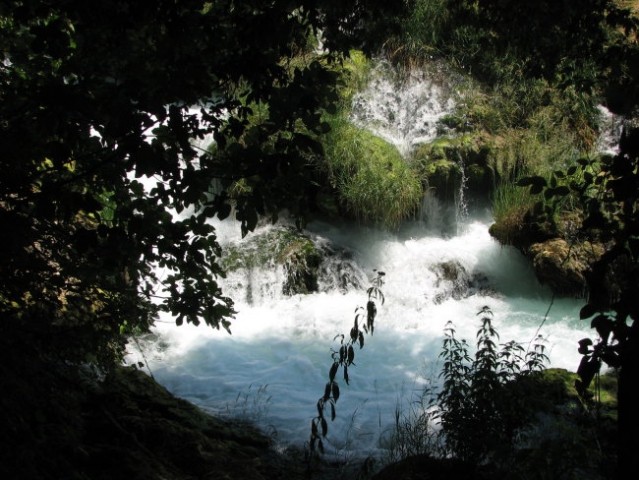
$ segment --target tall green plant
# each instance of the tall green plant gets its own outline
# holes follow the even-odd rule
[[[469,353],[469,346],[465,340],[457,340],[451,321],[446,326],[442,351],[440,355],[443,361],[442,373],[443,385],[436,399],[439,410],[436,415],[441,423],[446,452],[458,458],[475,463],[499,458],[501,452],[513,447],[516,432],[530,420],[532,410],[525,405],[525,398],[517,398],[513,391],[513,384],[518,378],[543,370],[547,358],[543,344],[538,343],[532,351],[525,352],[517,342],[509,342],[497,347],[499,337],[492,324],[492,312],[485,306],[477,315],[482,315],[480,328],[477,333],[477,348],[473,359]]]
[[[569,177],[568,185],[559,186],[540,177],[531,177],[523,180],[522,185],[530,185],[531,193],[543,193],[545,202],[539,201],[541,214],[551,215],[553,206],[574,195],[578,197],[585,215],[579,233],[587,237],[596,236],[608,245],[606,252],[593,264],[587,275],[588,295],[587,302],[580,312],[580,319],[589,320],[600,338],[596,341],[586,338],[579,342],[579,353],[583,355],[578,369],[579,379],[575,385],[581,395],[587,396],[588,388],[604,363],[619,370],[619,412],[618,417],[619,439],[618,447],[619,455],[618,475],[639,467],[636,451],[637,437],[636,426],[639,422],[639,398],[636,380],[639,376],[639,259],[639,127],[630,124],[620,140],[620,152],[614,156],[603,156],[599,161],[583,159],[563,172],[556,172],[554,177]]]

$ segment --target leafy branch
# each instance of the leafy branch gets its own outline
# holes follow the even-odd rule
[[[348,335],[339,334],[334,337],[333,341],[339,340],[339,348],[331,348],[332,363],[328,375],[328,381],[325,386],[323,395],[317,401],[317,415],[311,420],[311,433],[309,443],[310,450],[312,455],[318,450],[321,454],[325,453],[323,440],[328,434],[327,408],[329,408],[331,422],[336,418],[336,404],[340,396],[339,384],[336,379],[341,367],[343,380],[349,386],[349,367],[354,366],[355,348],[358,344],[360,350],[364,347],[365,341],[364,333],[373,335],[375,318],[377,314],[377,301],[383,305],[385,300],[381,289],[384,283],[385,272],[377,271],[376,275],[372,282],[372,286],[367,289],[367,301],[366,308],[359,306],[355,309],[354,323]]]

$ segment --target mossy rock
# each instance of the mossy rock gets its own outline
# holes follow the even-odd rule
[[[461,186],[462,172],[466,178],[467,195],[472,199],[479,199],[488,201],[496,183],[495,174],[490,162],[492,147],[485,138],[479,135],[462,135],[457,137],[440,137],[427,144],[420,145],[413,153],[412,162],[416,164],[428,186],[435,189],[438,198],[447,201],[453,201]]]
[[[556,238],[540,243],[536,243],[531,246],[529,252],[538,279],[543,283],[549,285],[554,292],[562,295],[580,297],[584,295],[587,286],[586,279],[586,274],[590,268],[590,265],[600,258],[604,251],[603,245],[589,242],[570,244],[565,240],[560,238]]]
[[[458,164],[452,161],[444,159],[429,162],[424,168],[424,174],[426,182],[429,188],[434,190],[437,197],[443,200],[450,201],[454,201],[455,197],[459,191],[462,177],[461,170]]]
[[[302,232],[292,227],[275,227],[263,233],[254,235],[241,243],[227,246],[221,260],[221,264],[224,270],[228,272],[243,269],[249,270],[255,268],[282,268],[285,274],[282,290],[285,295],[304,294],[318,291],[318,282],[319,268],[322,258],[322,254],[310,237]]]

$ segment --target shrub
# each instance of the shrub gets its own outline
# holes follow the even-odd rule
[[[530,407],[530,398],[526,395],[519,395],[520,379],[542,371],[547,358],[542,344],[538,343],[531,351],[525,352],[522,346],[513,341],[497,346],[499,337],[492,325],[492,312],[485,306],[479,313],[482,317],[481,326],[477,333],[477,349],[473,360],[470,355],[466,341],[456,339],[452,322],[447,324],[441,356],[444,362],[441,374],[443,386],[437,397],[438,410],[436,416],[441,422],[446,452],[460,459],[476,463],[499,459],[505,451],[512,451],[517,433],[532,420],[533,411]]]

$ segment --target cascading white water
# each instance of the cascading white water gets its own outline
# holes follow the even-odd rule
[[[396,405],[411,401],[425,386],[438,384],[439,360],[445,325],[449,320],[454,323],[458,338],[466,338],[472,346],[479,323],[478,311],[487,305],[494,313],[494,324],[503,343],[514,339],[527,348],[538,332],[543,335],[552,366],[576,370],[580,357],[577,351],[577,340],[591,335],[588,325],[577,320],[581,301],[565,299],[555,300],[546,320],[544,316],[551,303],[551,294],[537,282],[526,260],[514,249],[501,246],[487,234],[490,219],[473,220],[464,215],[448,237],[441,234],[442,206],[427,195],[424,202],[429,223],[418,221],[394,234],[347,224],[312,223],[307,230],[316,245],[351,252],[350,256],[326,256],[319,292],[306,295],[284,296],[280,287],[283,277],[282,266],[258,266],[234,272],[221,282],[226,294],[234,298],[238,313],[231,326],[232,334],[188,325],[176,327],[170,319],[163,319],[155,326],[155,336],[144,342],[144,355],[156,379],[174,393],[214,413],[245,416],[276,435],[281,445],[303,445],[309,438],[311,421],[328,377],[334,336],[350,331],[356,306],[365,306],[367,283],[377,269],[385,271],[385,304],[379,308],[374,337],[366,337],[365,348],[356,352],[355,367],[350,369],[350,386],[340,382],[341,395],[325,446],[329,455],[383,455],[383,438],[391,433]],[[431,81],[415,75],[398,87],[382,74],[356,101],[352,119],[398,146],[405,155],[418,142],[430,139],[436,134],[435,122],[453,106],[440,80]],[[241,241],[239,225],[232,221],[215,223],[222,246],[250,241],[251,236]],[[328,273],[344,270],[352,280],[349,288]],[[141,353],[132,346],[129,361],[139,361]]]
[[[624,118],[614,114],[605,107],[601,105],[598,107],[600,114],[600,133],[597,145],[597,151],[615,156],[619,150],[619,141],[623,128]]]
[[[444,73],[444,67],[434,62],[428,66],[426,70],[413,70],[399,75],[387,62],[379,61],[374,69],[371,80],[363,91],[355,95],[352,105],[351,119],[357,125],[368,130],[396,146],[405,158],[415,145],[430,141],[440,134],[438,121],[452,112],[454,105],[451,93],[450,76]]]
[[[525,259],[515,250],[498,245],[487,233],[487,222],[469,222],[458,235],[445,239],[416,224],[401,236],[349,226],[340,228],[320,223],[309,226],[314,238],[350,248],[353,271],[372,276],[375,268],[386,271],[385,304],[379,310],[374,337],[367,337],[365,347],[356,353],[356,367],[350,369],[350,386],[341,385],[342,395],[337,406],[337,419],[329,425],[327,451],[339,455],[347,452],[364,455],[379,453],[381,438],[390,433],[396,402],[406,402],[428,382],[436,383],[445,322],[454,321],[458,336],[473,343],[478,325],[477,312],[485,305],[494,310],[494,322],[503,342],[516,339],[526,347],[535,336],[552,299],[548,291],[538,285]],[[286,297],[276,288],[254,289],[249,302],[241,292],[247,285],[234,276],[228,279],[226,292],[236,298],[238,314],[232,326],[233,335],[193,326],[177,327],[167,320],[156,325],[157,339],[147,344],[145,354],[155,378],[176,394],[212,412],[247,415],[267,430],[273,428],[282,444],[302,445],[308,438],[316,401],[322,395],[331,362],[330,350],[334,336],[351,329],[355,307],[366,305],[365,288],[344,291],[328,281],[318,293]],[[590,333],[586,325],[578,321],[579,301],[556,300],[541,331],[553,366],[576,370],[578,364],[577,341]],[[452,264],[478,281],[456,296],[454,285],[441,276],[441,265]],[[254,267],[249,274],[254,285],[273,285],[278,272]]]

